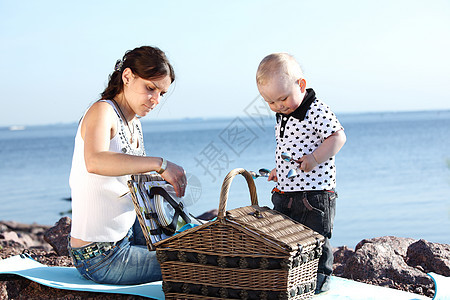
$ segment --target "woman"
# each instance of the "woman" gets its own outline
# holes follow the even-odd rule
[[[157,105],[175,78],[173,68],[162,51],[155,47],[143,46],[127,52],[122,60],[118,60],[114,71],[109,77],[108,85],[101,95],[101,99],[91,106],[80,121],[76,137],[70,179],[70,185],[72,193],[72,224],[69,249],[75,266],[83,276],[98,283],[119,284],[137,284],[161,279],[161,271],[154,252],[148,251],[128,191],[127,183],[130,174],[135,174],[156,171],[168,182],[174,186],[177,196],[182,197],[185,191],[186,179],[183,168],[162,158],[145,156],[141,124],[137,116],[143,117]]]

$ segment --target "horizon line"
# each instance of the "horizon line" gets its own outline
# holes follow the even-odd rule
[[[176,122],[202,121],[223,120],[232,119],[237,117],[246,118],[252,118],[246,114],[241,114],[233,116],[199,117],[191,117],[169,118],[154,119],[150,118],[146,119],[141,119],[142,123],[175,121]],[[442,109],[436,109],[404,110],[396,110],[364,111],[352,111],[348,112],[340,111],[335,112],[336,115],[361,115],[380,114],[387,113],[385,114],[406,113],[435,112],[445,112],[450,111],[450,108],[444,108]],[[46,123],[34,123],[24,124],[20,123],[0,125],[0,129],[9,129],[14,130],[17,126],[18,130],[28,127],[48,126],[59,125],[70,125],[79,122],[77,121],[60,122]],[[265,118],[271,118],[275,116],[275,111],[273,114],[269,116],[260,115]]]

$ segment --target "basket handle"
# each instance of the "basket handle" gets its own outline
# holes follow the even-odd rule
[[[220,196],[220,200],[218,214],[218,219],[223,220],[225,216],[226,204],[228,197],[229,190],[231,183],[233,179],[236,175],[241,174],[245,177],[249,189],[251,200],[251,205],[258,205],[257,193],[255,184],[251,174],[243,168],[236,168],[228,173],[225,178],[222,185]]]

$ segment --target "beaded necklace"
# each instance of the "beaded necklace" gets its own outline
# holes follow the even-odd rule
[[[128,122],[123,113],[120,107],[117,102],[113,99],[112,100],[113,102],[118,109],[121,115],[121,116],[130,132],[130,143],[133,144],[134,142],[133,135],[134,137],[134,126],[132,126],[133,130],[131,130],[131,129]]]

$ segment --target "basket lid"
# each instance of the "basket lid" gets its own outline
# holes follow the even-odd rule
[[[298,222],[279,212],[266,207],[261,207],[256,205],[255,205],[233,209],[226,212],[226,220],[235,222],[242,226],[251,230],[289,250],[290,251],[301,251],[304,247],[308,247],[319,243],[323,243],[324,237],[306,226]]]

